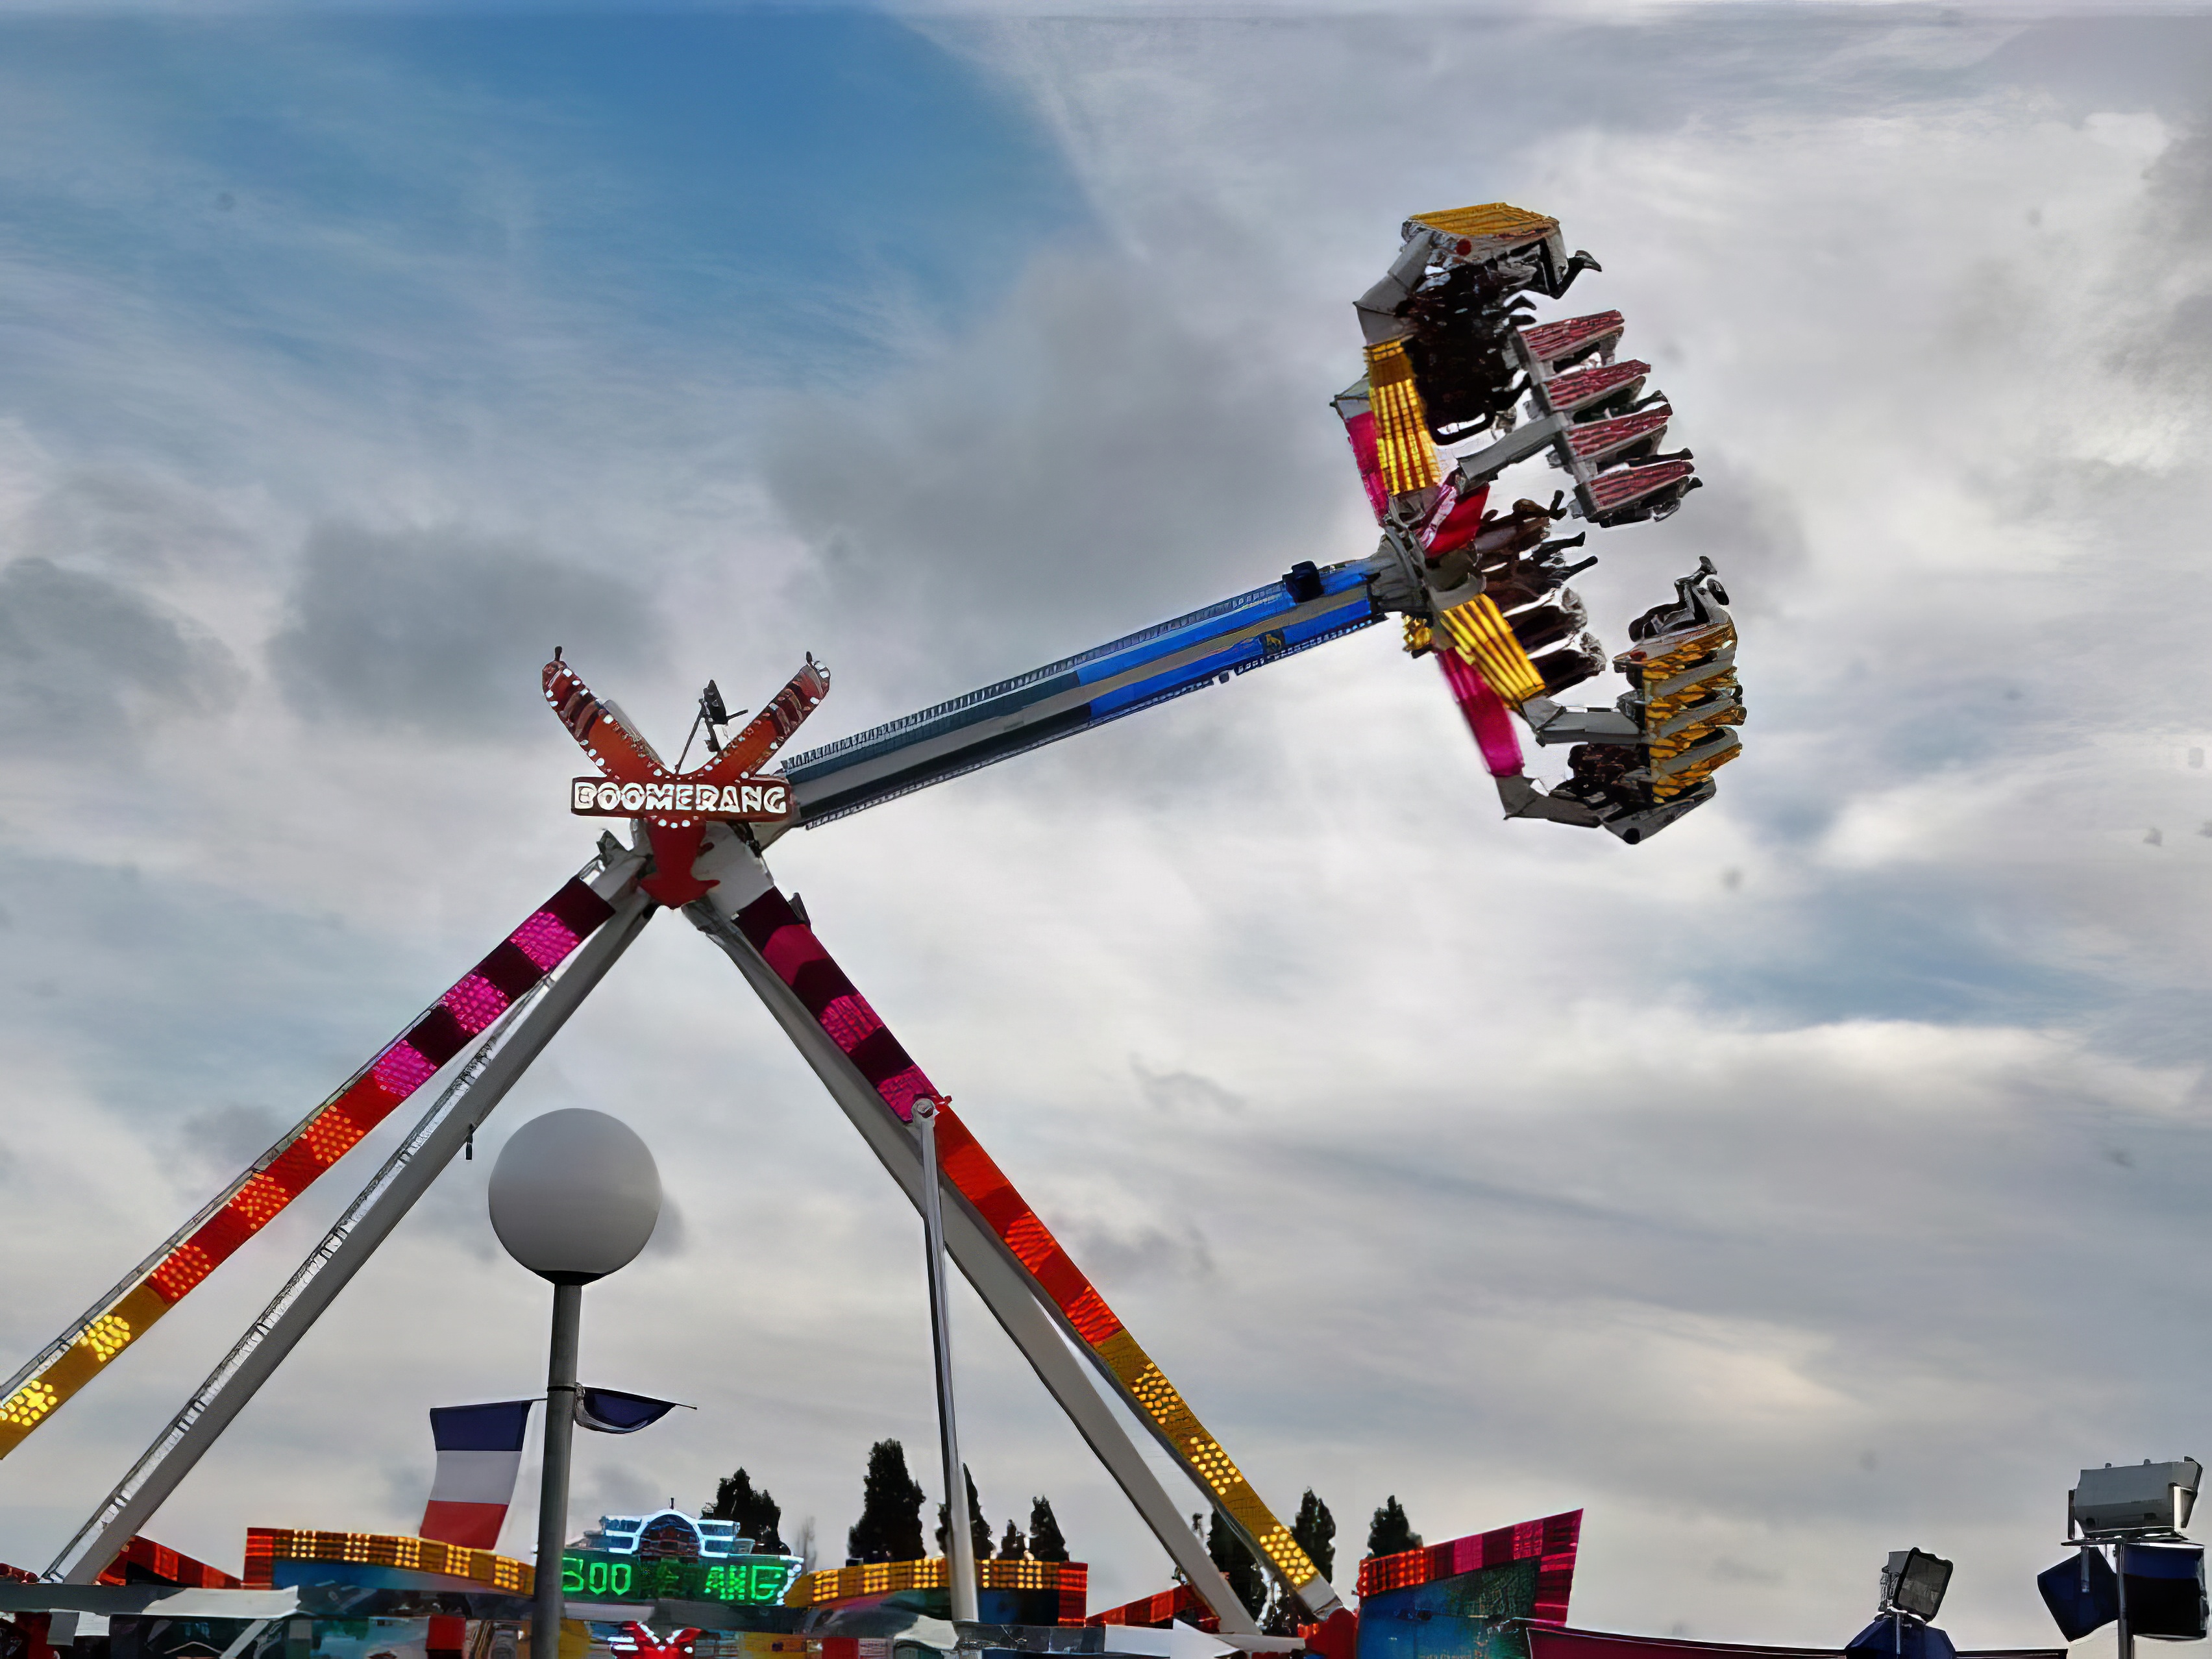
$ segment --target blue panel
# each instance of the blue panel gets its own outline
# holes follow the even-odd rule
[[[1106,647],[1085,664],[1078,676],[1084,684],[1094,684],[1218,635],[1243,629],[1264,619],[1297,608],[1279,581],[1176,622],[1126,642],[1131,648]],[[1360,590],[1364,605],[1366,575],[1358,567],[1345,564],[1322,574],[1323,595]]]
[[[1379,617],[1364,568],[1347,563],[1319,574],[1323,597],[1338,596],[1342,603],[1308,613],[1258,636],[1225,642],[1193,661],[1101,694],[1094,700],[986,737],[979,734],[931,760],[915,760],[869,782],[840,785],[839,775],[862,762],[874,761],[988,720],[1000,720],[1071,689],[1142,669],[1164,659],[1300,610],[1277,582],[791,758],[783,769],[799,790],[804,823],[812,827],[1135,712],[1370,624]]]
[[[1247,596],[1236,610],[1188,624],[1127,650],[1086,665],[1078,674],[1082,684],[1096,684],[1219,635],[1229,633],[1294,607],[1279,586]]]
[[[1455,1575],[1425,1584],[1363,1597],[1358,1637],[1358,1659],[1527,1659],[1529,1650],[1522,1623],[1534,1613],[1539,1560],[1530,1559]]]
[[[1005,714],[1076,683],[1094,683],[1120,670],[1101,665],[1136,665],[1291,606],[1279,580],[854,735],[788,757],[782,772],[795,782],[819,777],[866,757],[884,752],[984,719]],[[1358,563],[1346,563],[1320,572],[1323,594],[1364,592],[1368,576]]]
[[[1191,689],[1225,673],[1237,672],[1286,653],[1286,648],[1328,637],[1371,618],[1372,608],[1364,588],[1353,603],[1311,617],[1267,635],[1230,643],[1224,649],[1148,679],[1103,694],[1089,706],[1094,718],[1103,718],[1133,705],[1152,701],[1178,688]],[[1270,611],[1256,609],[1236,619],[1234,626],[1243,625]],[[1286,601],[1274,611],[1293,609]]]

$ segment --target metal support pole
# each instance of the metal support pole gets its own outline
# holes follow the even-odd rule
[[[2117,1659],[2134,1659],[2133,1636],[2129,1625],[2126,1589],[2125,1543],[2122,1541],[2114,1544],[2114,1564],[2117,1594]]]
[[[924,1224],[940,1448],[947,1501],[947,1567],[952,1620],[972,1624],[979,1620],[977,1574],[964,1466],[959,1450],[957,1431],[941,1195],[934,1132],[936,1108],[933,1102],[917,1101],[913,1114],[922,1165],[921,1207]]]
[[[557,1659],[563,1610],[562,1573],[580,1346],[582,1283],[567,1282],[555,1284],[546,1401],[533,1605],[531,1659]]]

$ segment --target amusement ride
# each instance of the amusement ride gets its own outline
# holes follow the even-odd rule
[[[591,859],[400,1034],[0,1386],[0,1458],[19,1445],[404,1102],[436,1085],[430,1104],[258,1317],[54,1557],[47,1583],[92,1585],[132,1540],[657,913],[678,910],[741,974],[909,1200],[925,1198],[916,1113],[933,1119],[945,1249],[1170,1558],[1197,1611],[1239,1649],[1304,1649],[1307,1638],[1263,1636],[1109,1400],[1118,1399],[1319,1630],[1346,1627],[1345,1600],[826,949],[796,898],[779,890],[763,856],[782,834],[823,825],[1398,617],[1409,655],[1432,657],[1510,817],[1602,829],[1633,845],[1711,799],[1744,714],[1727,594],[1709,560],[1626,626],[1625,647],[1607,653],[1568,580],[1594,562],[1589,535],[1674,514],[1698,482],[1689,451],[1662,452],[1672,412],[1644,362],[1617,358],[1625,322],[1615,310],[1539,322],[1537,300],[1559,301],[1597,261],[1567,251],[1555,219],[1498,203],[1409,218],[1389,271],[1357,301],[1364,373],[1333,400],[1381,534],[1370,556],[1326,567],[1301,562],[1265,586],[769,766],[830,690],[830,671],[811,659],[738,730],[711,682],[699,700],[707,759],[688,771],[673,765],[556,649],[542,692],[594,769],[568,785],[572,814],[629,822],[629,840],[604,830]],[[1474,1560],[1572,1561],[1572,1535],[1547,1522],[1519,1543],[1462,1540]],[[1547,787],[1527,775],[1523,743],[1567,748],[1567,777]],[[1541,459],[1557,477],[1507,504],[1492,500],[1508,469]],[[1555,699],[1610,671],[1626,684],[1609,706],[1570,708]]]

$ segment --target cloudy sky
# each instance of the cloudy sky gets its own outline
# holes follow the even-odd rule
[[[587,854],[561,797],[576,761],[534,678],[555,642],[666,743],[704,678],[755,705],[812,650],[837,676],[807,740],[836,736],[1373,542],[1327,398],[1358,372],[1351,301],[1382,268],[1407,212],[1500,198],[1550,211],[1607,265],[1563,309],[1620,307],[1710,483],[1670,524],[1610,532],[1585,592],[1607,641],[1705,552],[1737,596],[1752,722],[1718,801],[1644,848],[1547,824],[1507,824],[1437,679],[1378,629],[1081,739],[781,844],[771,861],[846,966],[1279,1509],[1314,1486],[1339,1516],[1346,1587],[1370,1510],[1394,1492],[1431,1540],[1583,1506],[1577,1623],[1748,1641],[1838,1643],[1868,1616],[1883,1553],[1919,1544],[1959,1562],[1946,1623],[1962,1646],[2051,1640],[2033,1588],[2082,1463],[2212,1453],[2203,1193],[2212,1170],[2203,920],[2212,876],[2212,698],[2203,651],[2212,330],[2212,20],[1893,7],[1531,12],[823,13],[343,10],[0,15],[0,1344],[11,1370],[477,957]],[[588,1298],[586,1378],[697,1403],[650,1434],[582,1448],[578,1514],[702,1502],[741,1462],[839,1559],[870,1441],[932,1432],[918,1227],[724,960],[664,918],[485,1131],[579,1103],[622,1114],[659,1153],[671,1206],[649,1255]],[[234,1568],[247,1524],[411,1530],[431,1474],[426,1409],[536,1387],[546,1298],[489,1232],[483,1158],[454,1167],[149,1529]],[[0,1559],[41,1566],[368,1174],[396,1120],[0,1468]],[[1162,1587],[1168,1565],[975,1302],[962,1294],[965,1439],[993,1522],[1048,1492],[1103,1604]]]

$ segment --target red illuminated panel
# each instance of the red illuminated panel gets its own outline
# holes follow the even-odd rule
[[[1589,487],[1599,512],[1614,511],[1668,486],[1686,480],[1695,470],[1691,461],[1671,460],[1624,467],[1601,475]]]
[[[1370,410],[1345,417],[1347,438],[1352,449],[1366,495],[1378,523],[1388,514],[1389,493],[1382,477],[1377,444],[1376,418]]]
[[[1541,390],[1555,411],[1567,414],[1618,396],[1633,397],[1650,372],[1650,364],[1632,359],[1611,366],[1578,370],[1546,382]]]
[[[780,892],[770,890],[738,915],[739,928],[902,1121],[910,1121],[914,1100],[937,1097],[928,1080]],[[937,1136],[944,1171],[1089,1341],[1096,1344],[1121,1329],[1121,1323],[950,1107],[940,1106]]]
[[[910,1121],[915,1100],[927,1097],[939,1101],[937,1139],[943,1173],[1005,1245],[1182,1463],[1296,1589],[1318,1579],[1319,1571],[1078,1267],[864,1000],[781,893],[772,889],[738,913],[737,926],[774,973],[791,989],[901,1121]]]
[[[1087,1607],[1087,1564],[1070,1562],[1057,1564],[1058,1622],[1062,1626],[1080,1626],[1085,1622]]]
[[[1532,1559],[1539,1561],[1534,1622],[1560,1626],[1566,1619],[1583,1511],[1575,1510],[1393,1555],[1367,1558],[1359,1564],[1358,1590],[1361,1597],[1421,1585],[1474,1571]]]
[[[95,1582],[111,1585],[151,1583],[192,1588],[241,1589],[242,1580],[141,1535],[134,1535]]]
[[[1472,542],[1480,530],[1490,489],[1485,484],[1465,496],[1455,494],[1455,487],[1443,493],[1419,533],[1426,557],[1432,562]]]
[[[269,1221],[546,974],[539,957],[550,956],[555,966],[612,912],[611,907],[580,880],[572,880],[426,1012],[410,1030],[382,1053],[257,1171],[248,1176],[229,1203],[148,1276],[165,1301],[173,1304]],[[534,953],[521,947],[524,934],[538,947]]]
[[[1480,750],[1487,769],[1493,776],[1517,776],[1522,775],[1523,756],[1506,706],[1476,667],[1452,650],[1434,653],[1453,696]]]
[[[121,1292],[50,1347],[0,1402],[0,1457],[7,1454],[116,1355],[277,1214],[570,953],[613,912],[606,902],[580,879],[568,882],[330,1099],[273,1146],[235,1182],[206,1220],[143,1267]]]
[[[1085,1622],[1088,1625],[1163,1628],[1177,1620],[1205,1632],[1217,1632],[1219,1621],[1188,1585],[1177,1585],[1173,1589],[1139,1599],[1090,1616]]]
[[[1521,339],[1533,357],[1547,367],[1555,366],[1563,359],[1594,350],[1619,340],[1626,329],[1622,313],[1616,310],[1571,318],[1519,331]]]
[[[902,1121],[910,1121],[915,1099],[936,1097],[934,1090],[900,1044],[781,893],[772,889],[738,915],[738,926],[781,981],[790,988]]]

